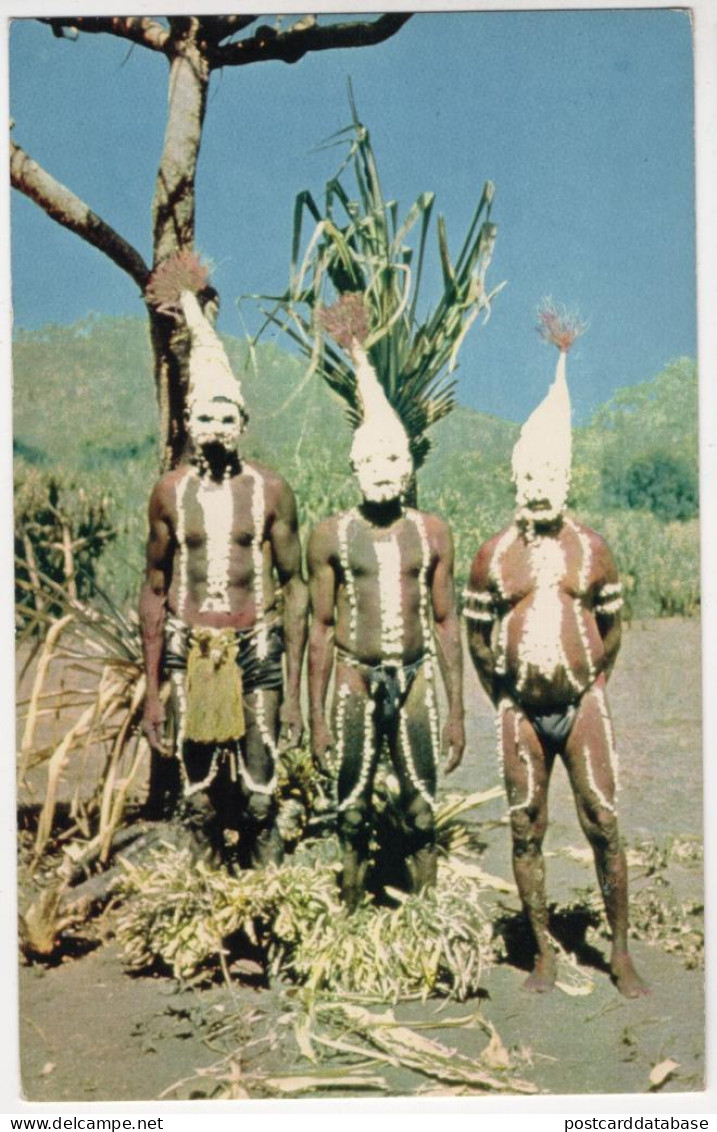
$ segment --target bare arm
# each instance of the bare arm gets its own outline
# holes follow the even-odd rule
[[[283,745],[290,748],[299,745],[303,731],[300,703],[300,682],[303,657],[306,644],[307,590],[301,571],[301,553],[295,497],[289,486],[282,481],[270,534],[274,562],[283,595],[283,623],[286,652],[286,687],[282,715]]]
[[[594,572],[591,589],[595,619],[604,645],[604,658],[602,673],[607,681],[612,671],[621,645],[622,628],[621,611],[623,602],[622,597],[622,589],[614,559],[606,543],[601,538],[593,556]]]
[[[500,688],[495,672],[495,658],[491,643],[493,627],[497,617],[496,595],[491,584],[490,568],[493,546],[492,541],[483,545],[474,559],[465,596],[464,615],[466,619],[468,646],[472,660],[481,684],[495,706],[500,698]]]
[[[149,505],[149,533],[146,558],[147,564],[145,581],[140,594],[139,609],[141,634],[147,686],[144,711],[144,727],[151,746],[158,750],[162,750],[162,726],[165,716],[160,699],[161,665],[167,600],[171,578],[173,543],[172,527],[168,511],[164,485],[160,483],[154,488]]]
[[[331,731],[326,718],[326,698],[334,659],[334,635],[336,592],[336,575],[332,561],[332,542],[331,529],[328,523],[321,523],[311,534],[307,551],[312,619],[309,641],[309,692],[312,750],[315,760],[322,769],[327,770],[327,755],[333,743]]]
[[[444,755],[450,752],[445,768],[447,773],[459,766],[465,746],[464,713],[462,687],[462,652],[459,622],[456,607],[454,579],[454,553],[452,536],[449,527],[442,521],[434,527],[434,545],[437,556],[431,583],[431,596],[440,666],[448,698],[448,718],[443,734]]]

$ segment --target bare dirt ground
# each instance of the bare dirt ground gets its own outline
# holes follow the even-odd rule
[[[445,1006],[439,1000],[401,1005],[395,1012],[407,1022],[465,1014],[478,1005],[515,1059],[518,1074],[548,1093],[636,1093],[648,1091],[650,1069],[669,1058],[677,1065],[661,1087],[666,1093],[703,1089],[704,1055],[704,972],[686,967],[683,955],[639,939],[631,945],[638,968],[653,990],[649,997],[631,1003],[618,997],[606,969],[607,943],[580,944],[580,911],[568,921],[568,942],[595,983],[593,993],[574,998],[558,990],[538,999],[521,990],[527,959],[515,896],[485,897],[503,933],[505,958],[486,973],[483,998],[477,1003]],[[282,988],[182,990],[169,978],[132,976],[126,971],[116,945],[111,942],[54,966],[21,966],[19,1017],[23,1094],[30,1101],[152,1100],[218,1059],[225,1050],[208,1044],[194,1021],[198,1013],[245,1018],[247,1035],[262,1032],[281,1009]],[[620,755],[621,828],[628,847],[648,838],[663,846],[673,838],[702,840],[702,762],[699,695],[699,624],[693,621],[671,620],[636,625],[626,632],[610,695]],[[549,898],[558,905],[581,904],[581,890],[594,889],[594,876],[577,822],[564,769],[557,765],[551,790],[551,825],[546,841]],[[451,791],[489,789],[498,779],[492,714],[472,672],[467,670],[468,746],[463,766],[443,785]],[[475,812],[483,850],[479,862],[486,871],[510,879],[510,844],[500,799]],[[702,864],[687,860],[666,866],[664,876],[679,901],[702,901]],[[398,1066],[383,1072],[391,1094],[448,1093],[448,1088]],[[435,1033],[441,1042],[470,1056],[486,1044],[476,1030],[456,1028]],[[186,1081],[171,1097],[210,1097],[216,1084],[200,1078]],[[280,1041],[262,1055],[264,1068],[285,1068],[289,1052]],[[633,894],[644,884],[644,872],[631,871]],[[252,1047],[246,1046],[245,1065],[252,1066]],[[567,846],[581,852],[569,857],[563,854]]]

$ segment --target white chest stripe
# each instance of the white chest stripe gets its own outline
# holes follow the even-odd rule
[[[393,536],[385,541],[375,541],[374,546],[378,567],[378,581],[381,622],[381,653],[384,660],[390,663],[401,664],[403,657],[403,643],[404,629],[401,594],[401,562],[400,547],[396,538]]]
[[[197,495],[197,501],[203,515],[206,536],[207,576],[206,595],[199,612],[211,612],[230,613],[229,597],[230,563],[234,517],[234,496],[230,481],[217,483],[200,478]]]

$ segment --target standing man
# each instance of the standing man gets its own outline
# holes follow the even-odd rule
[[[307,591],[302,576],[295,499],[283,478],[253,461],[242,459],[238,446],[248,417],[240,388],[219,338],[201,310],[195,292],[179,288],[178,303],[190,334],[187,429],[192,448],[188,462],[161,477],[150,498],[146,580],[140,597],[140,619],[147,680],[144,725],[152,750],[164,753],[165,711],[159,695],[163,671],[169,676],[177,758],[185,797],[205,792],[213,807],[216,832],[233,831],[242,863],[260,865],[281,860],[281,843],[276,826],[276,776],[280,722],[287,746],[299,744],[302,728],[299,700],[299,681],[306,634]],[[284,683],[282,657],[287,663]]]
[[[514,523],[482,545],[474,561],[465,600],[469,649],[482,684],[497,710],[498,741],[508,797],[516,883],[537,947],[535,966],[524,987],[538,993],[553,989],[557,965],[549,936],[542,845],[547,825],[547,793],[554,760],[558,754],[566,766],[582,828],[591,845],[612,937],[611,973],[618,990],[630,999],[648,993],[630,958],[627,943],[628,912],[626,859],[619,836],[616,807],[617,759],[605,688],[620,646],[621,589],[612,555],[601,536],[565,514],[571,467],[570,401],[565,374],[566,353],[582,327],[549,307],[541,313],[543,335],[560,348],[556,378],[547,395],[523,427],[512,458],[517,505]]]
[[[405,506],[402,498],[414,472],[408,440],[400,419],[389,404],[361,344],[367,329],[352,315],[350,302],[327,312],[326,324],[354,362],[363,420],[355,434],[350,458],[363,498],[359,507],[322,521],[311,534],[308,552],[313,619],[308,652],[312,750],[321,769],[338,769],[338,826],[343,855],[342,899],[351,911],[360,903],[367,869],[373,781],[384,741],[400,785],[400,803],[406,839],[406,855],[414,891],[435,883],[437,862],[434,822],[439,725],[434,684],[436,647],[448,697],[448,719],[441,737],[447,772],[458,766],[464,749],[461,642],[454,598],[452,537],[444,520]],[[327,690],[335,661],[335,687],[332,725],[326,718]]]

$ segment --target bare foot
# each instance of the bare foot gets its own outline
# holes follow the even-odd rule
[[[617,956],[613,956],[611,960],[611,972],[613,980],[618,990],[623,996],[633,999],[651,994],[650,989],[637,973],[631,959],[628,954],[622,954]]]
[[[551,956],[538,956],[535,962],[534,969],[523,984],[523,989],[530,992],[539,994],[548,993],[553,990],[556,978],[556,966],[555,959]]]

